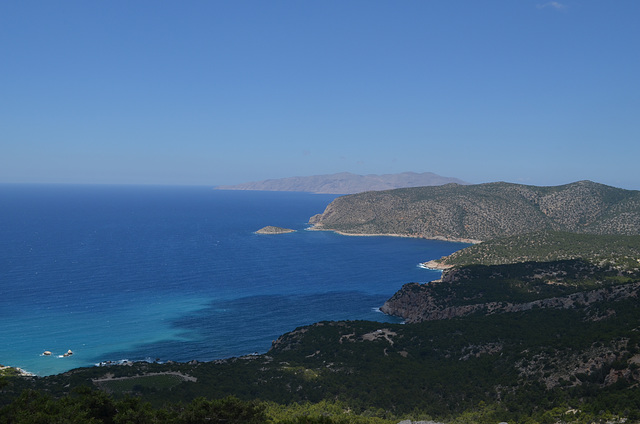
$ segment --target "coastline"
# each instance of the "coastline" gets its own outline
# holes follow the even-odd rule
[[[442,271],[453,268],[455,266],[451,265],[442,264],[437,260],[429,260],[431,261],[424,262],[419,265],[425,269]]]
[[[37,375],[35,374],[18,367],[0,365],[0,376],[6,376],[8,372],[9,373],[13,372],[20,376],[25,377],[34,377]]]

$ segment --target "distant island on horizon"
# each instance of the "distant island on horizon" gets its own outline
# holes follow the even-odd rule
[[[452,183],[464,185],[470,184],[457,178],[441,176],[431,172],[418,173],[410,172],[376,175],[377,174],[359,175],[347,172],[310,176],[302,176],[251,182],[235,185],[218,185],[214,189],[224,190],[286,191],[307,192],[322,194],[351,194],[369,191],[378,191],[402,188],[428,186],[437,186]]]

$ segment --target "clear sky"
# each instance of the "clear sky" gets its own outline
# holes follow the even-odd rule
[[[475,183],[501,181],[551,186],[586,179],[629,189],[640,189],[640,0],[523,0],[283,1],[45,0],[0,2],[0,182],[176,184],[231,184],[263,179],[323,174],[347,171],[358,174],[430,171]]]

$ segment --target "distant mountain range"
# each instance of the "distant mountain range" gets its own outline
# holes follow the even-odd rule
[[[376,191],[410,187],[435,186],[452,183],[464,185],[469,184],[456,178],[444,177],[430,172],[420,173],[408,172],[396,174],[389,174],[377,175],[373,174],[365,175],[359,175],[346,172],[342,173],[301,177],[294,177],[278,179],[272,179],[235,185],[227,185],[217,186],[216,189],[225,190],[289,191],[308,192],[331,194],[350,194],[371,191]]]
[[[530,186],[500,182],[466,186],[451,184],[435,187],[406,188],[386,191],[354,194],[337,198],[326,209],[323,214],[312,217],[311,222],[317,229],[332,230],[350,234],[392,234],[437,239],[470,240],[486,241],[497,237],[508,236],[543,230],[563,231],[576,233],[640,235],[640,191],[626,190],[587,181],[581,181],[561,186],[545,187]]]

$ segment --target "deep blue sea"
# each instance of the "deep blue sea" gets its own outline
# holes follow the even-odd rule
[[[0,185],[0,364],[14,366],[39,375],[48,375],[105,361],[144,360],[205,361],[267,351],[278,336],[297,327],[325,320],[369,320],[401,322],[376,310],[405,283],[430,281],[439,277],[439,272],[419,268],[417,264],[460,250],[465,244],[392,237],[346,237],[331,232],[307,231],[309,217],[322,211],[337,196],[284,192],[218,191],[203,187]],[[253,232],[267,225],[288,227],[299,231],[280,235],[258,235]],[[70,349],[74,355],[61,357]]]

